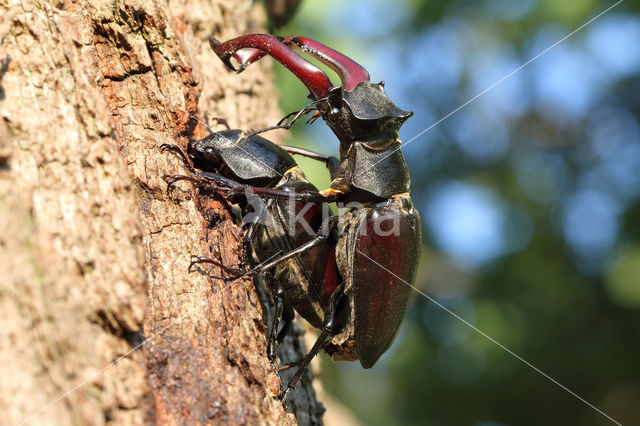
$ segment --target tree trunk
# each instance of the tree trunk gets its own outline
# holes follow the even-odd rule
[[[158,151],[163,142],[185,146],[189,137],[200,139],[207,134],[202,112],[227,119],[234,128],[269,126],[279,118],[268,63],[256,64],[239,76],[227,72],[206,44],[210,33],[223,40],[244,33],[260,31],[263,14],[248,1],[167,1],[135,0],[56,1],[0,0],[0,280],[0,416],[5,423],[62,424],[222,423],[295,424],[295,416],[285,413],[277,398],[280,384],[265,355],[265,314],[251,281],[224,283],[210,280],[205,274],[186,273],[191,254],[212,256],[217,245],[224,264],[238,263],[242,235],[224,206],[213,200],[204,201],[205,218],[196,204],[193,187],[182,185],[168,197],[163,175],[187,172],[177,158]],[[301,423],[319,423],[322,411],[311,390],[302,391],[292,403]]]

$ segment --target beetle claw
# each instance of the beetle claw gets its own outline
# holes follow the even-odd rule
[[[230,276],[224,277],[214,275],[210,273],[206,273],[212,278],[219,279],[228,282],[234,281],[242,278],[245,274],[240,271],[240,269],[235,266],[230,267],[225,265],[221,262],[213,259],[209,257],[203,256],[192,255],[188,270],[189,273],[193,272],[193,266],[203,263],[208,263],[218,267],[224,271],[230,274]]]
[[[226,119],[218,117],[212,117],[211,120],[215,120],[217,125],[221,125],[225,126],[227,130],[230,130],[231,128]],[[206,117],[206,113],[205,111],[205,115]],[[208,119],[205,120],[208,121]]]
[[[190,263],[188,267],[188,273],[192,273],[193,272],[192,270],[193,266],[199,263],[200,263],[201,258],[200,256],[192,255],[191,254],[191,258]]]
[[[167,184],[166,194],[169,195],[175,189],[175,185],[177,181],[184,180],[192,180],[193,178],[189,176],[181,175],[165,175],[164,174],[163,179]]]
[[[170,150],[178,147],[176,146],[171,144],[165,143],[163,144],[161,144],[159,148],[161,152],[166,152],[164,151]]]
[[[175,176],[169,175],[165,175],[164,174],[163,179],[167,184],[166,194],[169,195],[173,191],[174,187],[176,181]]]
[[[282,403],[283,407],[286,410],[288,408],[286,404],[286,400],[289,394],[292,389],[291,387],[287,386],[279,398],[280,402]]]
[[[184,165],[188,168],[190,172],[195,173],[195,169],[193,167],[189,162],[185,153],[179,146],[172,144],[165,143],[159,146],[160,152],[172,152],[176,154],[182,161]]]

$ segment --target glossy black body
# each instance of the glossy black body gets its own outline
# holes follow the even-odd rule
[[[212,133],[200,141],[190,141],[187,152],[195,168],[207,172],[215,172],[227,178],[257,186],[268,187],[275,187],[287,170],[297,166],[295,160],[285,151],[265,138],[256,135],[248,139],[243,139],[241,130],[236,129]]]
[[[231,180],[238,185],[250,185],[261,188],[270,188],[293,192],[318,192],[317,188],[308,181],[291,155],[275,144],[260,136],[253,136],[247,139],[240,139],[241,130],[228,130],[214,133],[199,141],[190,141],[187,152],[195,168],[204,172],[213,173]],[[240,201],[243,213],[262,208],[259,219],[252,225],[250,245],[253,253],[252,265],[266,261],[279,253],[286,253],[310,241],[318,232],[322,224],[324,206],[317,203],[306,203],[294,200],[272,199],[263,199],[249,195]],[[268,272],[282,288],[285,298],[299,314],[315,327],[322,328],[331,293],[338,283],[335,260],[335,238],[331,238],[299,255],[277,264]],[[341,313],[337,322],[344,323],[346,315]]]
[[[383,83],[373,85],[368,82],[361,82],[351,92],[345,92],[340,86],[332,89],[328,102],[330,107],[325,110],[319,107],[325,121],[340,140],[340,160],[338,170],[331,184],[331,188],[349,195],[349,199],[363,202],[386,199],[394,195],[409,192],[410,179],[405,160],[400,150],[399,128],[412,114],[395,106],[384,93]]]

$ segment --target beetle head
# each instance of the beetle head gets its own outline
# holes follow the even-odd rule
[[[234,144],[240,136],[242,131],[235,129],[212,133],[202,140],[193,140],[189,143],[187,152],[195,167],[199,169],[206,170],[220,165],[224,162],[221,156],[221,149]]]
[[[332,87],[328,99],[329,109],[325,115],[325,120],[343,144],[350,144],[356,141],[376,140],[380,139],[389,140],[397,137],[399,128],[408,118],[412,116],[413,112],[400,109],[391,101],[384,91],[384,82],[373,84],[366,82],[361,82],[350,91],[345,91],[340,87]]]

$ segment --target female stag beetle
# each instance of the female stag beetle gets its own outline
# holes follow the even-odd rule
[[[272,188],[282,191],[298,191],[317,192],[317,188],[309,182],[293,158],[286,151],[305,154],[325,161],[330,171],[335,171],[337,162],[334,158],[291,147],[280,147],[259,136],[254,136],[238,141],[241,130],[229,130],[212,134],[200,141],[190,141],[187,152],[193,166],[178,146],[165,144],[161,146],[162,151],[175,151],[194,176],[174,175],[168,181],[168,191],[178,180],[188,180],[197,184],[205,193],[209,190],[220,190],[219,186],[234,188],[254,184],[262,197]],[[274,300],[274,314],[268,342],[267,353],[274,369],[277,346],[282,340],[293,317],[292,307],[315,327],[322,328],[328,317],[334,316],[336,302],[330,302],[338,283],[335,254],[335,238],[331,238],[298,256],[279,263],[263,274]],[[239,203],[245,218],[251,217],[244,241],[245,259],[249,258],[248,248],[252,248],[254,265],[269,260],[281,253],[287,253],[309,242],[319,231],[324,217],[331,215],[327,205],[272,198],[263,203],[260,197],[242,194],[238,201],[230,193],[226,198]],[[232,274],[233,279],[244,273],[239,267],[230,268],[213,259],[194,255],[190,267],[198,263],[211,263]],[[285,322],[278,333],[279,321],[284,318]]]
[[[359,359],[363,368],[370,368],[393,342],[407,309],[410,287],[414,282],[421,246],[420,218],[409,197],[409,173],[399,146],[398,129],[412,113],[397,108],[384,93],[383,83],[371,84],[366,70],[347,57],[315,41],[301,37],[276,38],[266,34],[253,34],[221,43],[211,37],[210,43],[215,53],[232,69],[231,56],[240,62],[238,72],[266,54],[273,56],[295,74],[308,87],[312,102],[287,123],[248,133],[216,133],[203,140],[217,144],[200,153],[195,142],[190,145],[190,155],[195,163],[207,165],[192,177],[174,176],[172,181],[186,179],[209,186],[229,197],[263,197],[278,206],[280,218],[298,217],[306,205],[299,202],[294,209],[284,210],[272,200],[307,202],[318,208],[332,202],[347,203],[347,211],[341,216],[328,215],[312,228],[316,235],[298,236],[299,230],[285,232],[286,251],[268,260],[258,255],[261,262],[246,272],[233,271],[212,259],[198,258],[194,263],[204,262],[213,263],[235,273],[236,277],[266,273],[296,258],[301,272],[277,273],[282,288],[295,288],[312,301],[317,297],[322,300],[314,318],[296,306],[300,314],[323,331],[282,394],[283,402],[313,357],[323,348],[335,359],[352,360]],[[259,180],[236,171],[263,167],[267,154],[245,155],[258,140],[264,146],[263,138],[257,139],[258,133],[277,128],[289,128],[297,119],[313,110],[324,119],[340,140],[340,158],[336,165],[328,157],[293,148],[294,152],[327,162],[330,167],[332,182],[329,189],[321,191],[306,185],[290,188],[277,181]],[[333,87],[325,73],[295,53],[289,46],[296,47],[315,56],[339,74],[343,86]],[[273,253],[274,241],[252,239],[255,252]],[[325,272],[321,276],[310,273],[317,265]],[[315,259],[320,255],[328,260],[316,263]],[[306,286],[299,284],[303,277],[308,280]],[[272,170],[285,175],[273,164]]]

